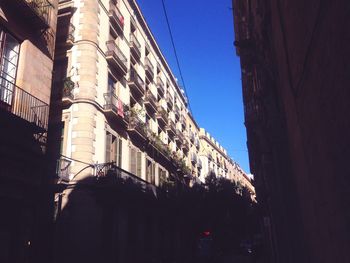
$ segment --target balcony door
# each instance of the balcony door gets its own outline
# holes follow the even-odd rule
[[[155,184],[155,165],[151,160],[147,159],[146,162],[146,181],[152,184]]]
[[[18,63],[19,52],[19,48],[20,44],[16,39],[9,34],[0,29],[0,103],[3,105],[11,105],[13,100],[14,84],[15,82]]]

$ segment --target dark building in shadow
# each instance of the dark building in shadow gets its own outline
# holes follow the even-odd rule
[[[0,224],[0,262],[47,262],[48,256],[49,231],[51,218],[49,189],[48,185],[49,181],[46,172],[46,136],[48,127],[49,109],[53,63],[53,54],[55,37],[57,12],[57,1],[37,0],[2,0],[0,4],[0,127],[0,202],[1,209]]]
[[[349,73],[350,45],[350,3],[346,1],[307,1],[301,0],[289,1],[271,0],[267,1],[245,0],[233,0],[236,50],[241,59],[243,92],[251,171],[255,174],[258,200],[261,206],[262,221],[271,253],[267,262],[350,262],[349,250],[350,246],[349,179],[350,135],[350,122],[348,117],[350,110],[350,77]]]

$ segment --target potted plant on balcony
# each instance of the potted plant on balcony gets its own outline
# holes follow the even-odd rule
[[[72,92],[74,88],[75,84],[74,83],[71,79],[70,77],[66,77],[63,81],[63,96],[66,97],[70,97],[72,96]]]

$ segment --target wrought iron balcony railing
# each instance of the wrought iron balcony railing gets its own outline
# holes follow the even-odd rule
[[[130,46],[131,50],[136,57],[139,58],[141,57],[141,45],[134,34],[132,32],[130,35]]]
[[[126,171],[117,166],[113,164],[108,164],[95,172],[99,178],[99,182],[103,184],[103,183],[114,184],[120,184],[126,187],[130,187],[130,190],[138,190],[144,193],[155,195],[157,194],[157,187],[153,184],[142,179],[136,175]],[[112,178],[118,179],[116,180],[107,180]]]
[[[135,132],[145,140],[147,139],[148,135],[148,128],[146,123],[141,120],[138,116],[130,116],[129,121],[129,126],[128,128],[129,132]]]
[[[166,98],[167,102],[168,105],[170,109],[172,109],[174,104],[174,100],[172,96],[168,93]]]
[[[183,132],[181,132],[181,131],[177,129],[176,132],[176,134],[175,139],[178,143],[183,144],[184,140],[185,140]]]
[[[16,11],[25,19],[36,29],[46,29],[50,27],[51,14],[53,10],[53,5],[47,0],[3,0],[3,2],[16,8]]]
[[[116,30],[120,32],[123,32],[124,28],[124,17],[116,5],[113,1],[110,1],[109,6],[109,11],[108,15],[110,19],[111,25],[112,25],[114,30]]]
[[[198,169],[202,169],[202,163],[201,159],[198,159],[197,166]]]
[[[74,38],[75,27],[74,26],[72,23],[69,23],[68,30],[67,38],[66,43],[72,45],[73,45],[75,39]]]
[[[159,123],[163,125],[166,125],[168,122],[168,114],[164,108],[163,110],[163,107],[159,105],[158,107],[158,111],[156,115],[156,119],[157,118]]]
[[[145,71],[147,75],[150,79],[153,79],[154,75],[154,67],[149,58],[147,57],[145,57],[145,62],[144,67],[145,65]]]
[[[107,61],[111,64],[124,75],[126,75],[127,71],[127,59],[126,57],[118,46],[115,42],[114,40],[110,40],[106,42],[107,48],[107,50],[105,54],[106,56]]]
[[[190,148],[189,143],[187,140],[184,140],[182,146],[181,146],[183,150],[187,152],[187,150],[188,152]]]
[[[197,155],[193,153],[191,155],[191,162],[195,164],[197,163]]]
[[[169,135],[172,136],[174,136],[176,133],[176,126],[173,120],[169,119],[168,123],[166,127],[167,130]]]
[[[190,130],[189,133],[189,137],[191,142],[194,143],[195,137],[194,133],[192,133],[194,132]]]
[[[158,94],[161,95],[159,96],[163,98],[165,93],[164,83],[162,79],[158,76],[157,79],[157,84]]]
[[[47,132],[48,125],[49,105],[27,92],[18,87],[13,83],[9,81],[2,77],[0,77],[0,109],[4,110],[17,116],[43,130]]]
[[[138,96],[143,96],[145,92],[145,84],[141,77],[139,75],[133,67],[131,67],[130,72],[129,85],[131,89],[133,89]]]
[[[122,120],[123,120],[124,123],[128,123],[129,121],[129,106],[123,103],[113,92],[109,92],[104,94],[105,103],[104,106],[104,110],[112,112],[114,116]]]
[[[157,102],[156,98],[150,90],[147,90],[146,95],[145,93],[145,98],[144,102],[145,106],[146,106],[153,112],[157,111]]]

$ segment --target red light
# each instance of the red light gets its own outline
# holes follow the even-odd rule
[[[205,231],[203,232],[204,236],[208,236],[206,237],[210,236],[211,232],[209,231]]]

